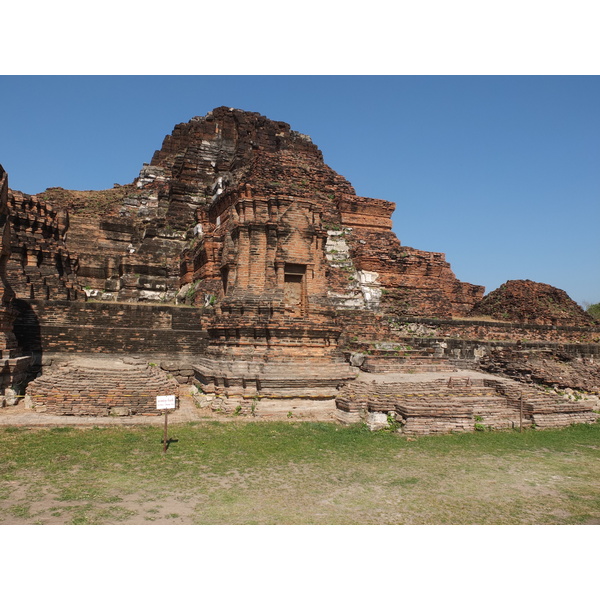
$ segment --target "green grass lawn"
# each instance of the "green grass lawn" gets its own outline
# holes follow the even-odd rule
[[[68,427],[47,429],[2,428],[0,454],[0,524],[379,524],[561,524],[600,523],[600,424],[573,426],[566,429],[489,432],[408,439],[386,431],[371,433],[361,426],[345,427],[322,423],[240,422],[209,422],[169,427],[171,443],[165,456],[162,452],[162,428],[152,427],[78,429]]]

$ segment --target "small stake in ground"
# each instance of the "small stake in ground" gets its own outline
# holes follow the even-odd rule
[[[168,435],[167,437],[168,419],[168,409],[175,409],[176,399],[175,395],[166,395],[164,396],[156,396],[157,408],[159,410],[164,410],[165,421],[164,422],[163,447],[163,454],[166,454],[167,447],[167,443]]]

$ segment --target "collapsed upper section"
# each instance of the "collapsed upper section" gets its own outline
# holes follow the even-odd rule
[[[144,189],[157,184],[165,189],[173,205],[168,215],[177,221],[186,214],[185,204],[192,206],[205,205],[213,200],[217,192],[234,188],[242,183],[250,184],[258,195],[282,194],[318,197],[325,201],[355,193],[349,182],[324,164],[321,152],[308,136],[293,131],[287,123],[271,120],[257,113],[222,107],[207,114],[176,126],[171,134],[165,137],[161,149],[155,152],[150,164],[143,167],[137,182],[138,188]]]

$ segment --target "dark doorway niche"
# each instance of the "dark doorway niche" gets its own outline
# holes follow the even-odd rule
[[[228,266],[226,266],[221,268],[221,276],[224,294],[227,294],[228,286],[229,272],[230,270]]]
[[[304,289],[306,269],[306,265],[292,264],[286,263],[284,270],[284,301],[287,306],[296,306],[300,307],[304,305],[305,292]]]

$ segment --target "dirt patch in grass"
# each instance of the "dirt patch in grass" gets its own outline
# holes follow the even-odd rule
[[[576,426],[560,431],[493,432],[422,438],[411,441],[390,432],[371,433],[360,427],[343,427],[322,423],[204,423],[172,427],[173,442],[165,456],[162,451],[160,427],[83,430],[71,428],[2,430],[4,442],[0,451],[0,524],[559,524],[596,523],[600,517],[600,425]]]

